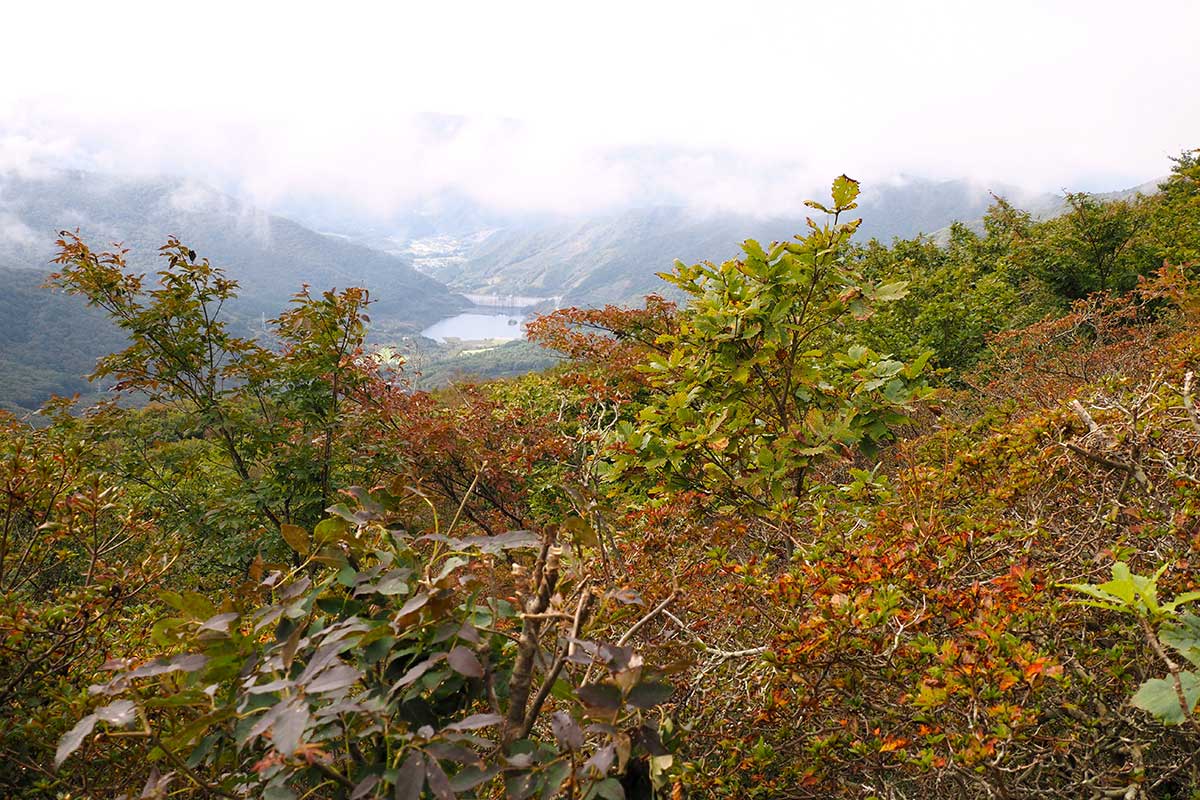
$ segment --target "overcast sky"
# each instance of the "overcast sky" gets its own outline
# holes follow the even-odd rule
[[[877,182],[903,173],[1010,183],[1036,190],[1120,188],[1163,175],[1173,154],[1200,144],[1200,2],[1019,2],[651,2],[559,2],[227,3],[207,2],[13,3],[5,7],[0,69],[0,168],[27,168],[32,163],[82,164],[127,172],[186,174],[232,190],[275,210],[322,198],[353,213],[386,215],[449,190],[498,209],[585,212],[665,200],[769,212],[793,204],[840,171]]]

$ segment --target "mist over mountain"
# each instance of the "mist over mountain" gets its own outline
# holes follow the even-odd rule
[[[737,254],[740,243],[749,237],[765,242],[788,239],[807,229],[804,213],[764,215],[674,205],[630,209],[606,215],[520,223],[463,236],[443,234],[401,244],[401,236],[390,241],[413,257],[417,267],[463,292],[544,296],[561,305],[600,305],[608,303],[638,303],[645,294],[669,289],[655,274],[669,269],[676,259],[691,263],[704,260],[721,261]],[[1008,196],[1017,204],[1038,212],[1053,208],[1061,200],[1057,195],[1026,192],[1013,186],[990,186],[966,180],[936,181],[914,177],[905,177],[867,189],[856,213],[864,219],[858,241],[877,238],[883,241],[938,231],[954,221],[979,219],[993,201],[993,194]]]
[[[1019,208],[1030,213],[1035,220],[1047,220],[1068,212],[1070,208],[1065,191],[1059,193],[1023,194],[1012,195],[1004,193],[997,193]],[[1167,177],[1163,176],[1126,188],[1111,191],[1095,192],[1094,197],[1104,202],[1131,200],[1139,196],[1146,196],[1156,194]],[[960,222],[979,235],[984,232],[984,222],[981,214],[976,217],[957,217],[953,222]],[[949,240],[950,224],[933,232],[932,236],[935,241],[943,245]]]
[[[273,215],[197,182],[178,178],[138,179],[84,171],[48,171],[32,175],[0,174],[0,268],[48,269],[58,231],[79,229],[80,236],[97,248],[119,241],[128,249],[131,266],[149,271],[158,269],[157,249],[172,234],[220,267],[241,284],[238,312],[244,315],[274,314],[304,282],[320,289],[362,284],[372,290],[376,313],[410,327],[421,327],[464,304],[438,282],[414,270],[409,260],[395,254],[385,254],[339,237],[323,235],[284,217]]]
[[[287,306],[290,296],[307,283],[318,291],[354,285],[368,286],[375,301],[371,311],[380,328],[411,333],[466,306],[467,302],[434,279],[415,270],[407,257],[372,249],[340,237],[320,234],[284,217],[273,215],[193,181],[175,178],[140,179],[83,171],[39,170],[32,173],[0,172],[0,369],[0,395],[11,405],[31,407],[52,393],[65,394],[88,390],[82,376],[91,371],[97,358],[121,346],[122,338],[109,323],[79,300],[40,287],[51,270],[58,230],[78,230],[80,236],[98,251],[119,242],[128,249],[130,267],[150,274],[162,267],[157,249],[173,234],[240,282],[239,300],[225,311],[242,332],[256,329]]]

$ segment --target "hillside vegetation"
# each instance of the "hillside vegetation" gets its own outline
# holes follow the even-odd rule
[[[1194,373],[1200,361],[1200,162],[1184,153],[1158,194],[1111,200],[1070,194],[1066,213],[1044,222],[997,200],[978,231],[956,224],[941,245],[924,238],[858,245],[857,182],[841,175],[795,239],[744,243],[740,257],[721,263],[678,264],[660,276],[681,302],[650,296],[640,307],[567,308],[534,320],[529,338],[563,355],[559,367],[517,378],[418,392],[396,354],[368,349],[365,291],[302,290],[252,339],[223,317],[239,286],[185,242],[167,241],[157,275],[142,278],[127,257],[70,234],[59,241],[53,285],[103,313],[128,344],[100,361],[96,374],[140,402],[100,404],[73,416],[63,400],[43,408],[38,426],[5,417],[0,434],[0,751],[0,787],[10,797],[521,798],[1184,798],[1200,796],[1200,615],[1200,425]]]

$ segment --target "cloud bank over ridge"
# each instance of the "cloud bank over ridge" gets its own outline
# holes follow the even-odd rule
[[[200,13],[132,3],[118,13],[84,4],[62,10],[16,9],[17,37],[0,57],[0,70],[23,79],[0,84],[0,171],[72,166],[134,174],[183,174],[275,210],[326,208],[381,221],[452,195],[501,213],[589,214],[660,203],[760,213],[791,212],[841,171],[875,182],[903,173],[1011,184],[1035,190],[1108,189],[1137,183],[1167,172],[1170,156],[1200,143],[1200,105],[1185,95],[1200,79],[1194,32],[1200,28],[1200,4],[1178,1],[1138,7],[1112,2],[973,4],[868,2],[819,10],[785,2],[748,3],[736,9],[698,4],[536,4],[512,8],[470,3],[449,8],[329,11],[327,6],[215,3]]]

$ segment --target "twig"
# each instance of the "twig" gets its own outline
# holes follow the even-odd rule
[[[162,751],[169,761],[185,775],[196,787],[207,795],[215,794],[227,798],[236,798],[235,795],[217,786],[210,785],[204,781],[176,754],[165,745],[157,735],[151,733],[150,740],[156,747]]]
[[[1107,439],[1107,435],[1081,403],[1077,399],[1073,399],[1068,403],[1071,408],[1087,426],[1090,433],[1095,434],[1102,438]]]
[[[573,653],[579,633],[593,598],[590,587],[585,587],[578,603],[566,649],[558,656],[546,676],[537,694],[530,705],[523,725],[522,738],[529,735],[542,708],[566,662],[567,657]]]
[[[445,535],[450,536],[462,514],[470,496],[473,492],[478,483],[482,470],[487,467],[486,459],[476,470],[475,474],[470,484],[465,492],[464,492],[458,507]]]
[[[323,762],[319,761],[314,761],[312,765],[316,768],[324,775],[346,788],[354,788],[355,784],[352,780],[347,777]]]
[[[1200,732],[1200,722],[1194,714],[1191,705],[1187,700],[1180,676],[1181,670],[1179,666],[1163,648],[1148,619],[1144,616],[1139,616],[1140,623],[1147,642],[1165,664],[1171,677],[1177,698],[1185,717],[1194,729]]]
[[[678,627],[692,637],[699,646],[707,653],[723,658],[736,658],[762,654],[767,651],[768,647],[762,646],[737,650],[724,650],[710,646],[697,634],[681,620],[669,611],[664,611],[664,615],[674,621]]]
[[[534,662],[538,652],[542,620],[530,615],[540,615],[548,610],[552,595],[558,583],[561,550],[553,545],[553,532],[549,529],[545,532],[541,551],[533,572],[532,595],[522,598],[524,614],[517,653],[510,680],[510,704],[503,732],[504,741],[506,745],[523,736],[532,679]]]
[[[1131,464],[1121,461],[1116,460],[1089,450],[1069,442],[1064,442],[1063,446],[1080,455],[1094,462],[1107,467],[1127,472],[1132,472],[1134,468]]]
[[[1185,375],[1182,392],[1182,398],[1185,409],[1195,431],[1200,433],[1200,419],[1195,408],[1191,394],[1194,372],[1189,370]]]
[[[568,643],[567,655],[570,656],[574,654],[576,647],[576,642],[580,633],[583,621],[587,612],[593,597],[590,587],[585,586],[577,608],[572,627],[570,639]]]
[[[669,604],[676,598],[678,591],[674,590],[668,597],[644,616],[627,631],[617,642],[617,646],[622,646],[626,644],[632,636],[636,633],[648,622],[660,613],[664,611]]]
[[[625,645],[633,635],[658,614],[664,612],[666,608],[677,597],[677,590],[673,590],[669,596],[641,618],[617,641],[616,646],[620,647]],[[586,670],[581,684],[587,684],[590,680],[592,671],[596,664],[595,659]]]
[[[1149,485],[1149,481],[1141,469],[1135,465],[1130,463],[1116,460],[1091,451],[1069,442],[1064,442],[1063,446],[1076,453],[1096,463],[1125,472],[1137,482],[1140,486],[1145,487]]]

